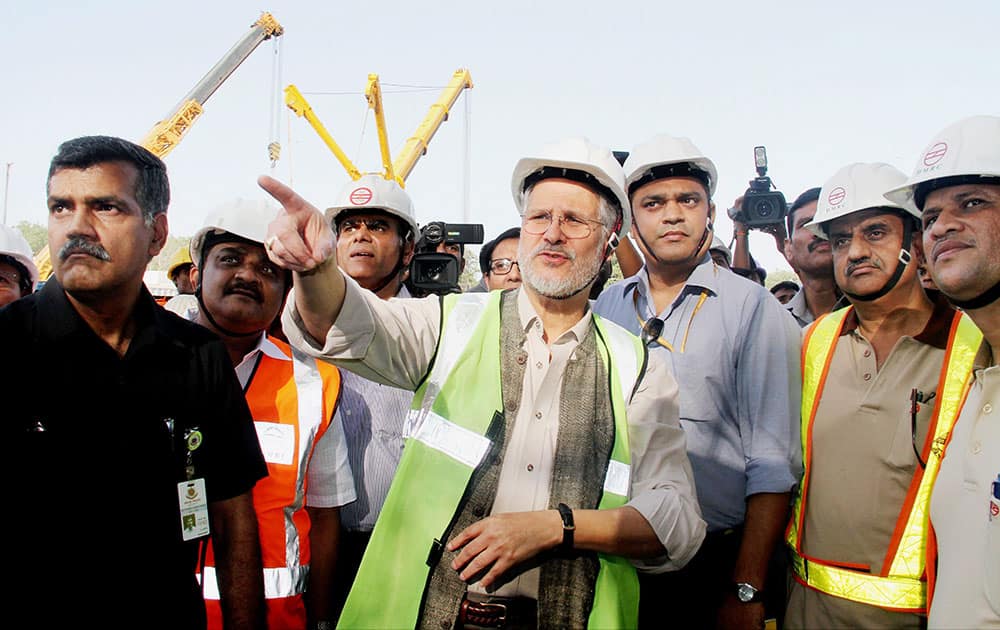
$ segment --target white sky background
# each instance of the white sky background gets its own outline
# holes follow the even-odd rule
[[[773,180],[790,201],[852,161],[885,161],[909,173],[925,143],[941,128],[969,114],[1000,114],[1000,8],[998,0],[782,2],[522,2],[295,2],[274,0],[266,5],[232,1],[178,2],[73,2],[1,0],[4,89],[0,98],[0,178],[10,162],[6,223],[46,223],[44,187],[48,163],[61,141],[81,135],[110,134],[139,141],[249,29],[262,11],[270,11],[283,26],[281,87],[296,83],[337,142],[362,171],[381,171],[375,124],[362,94],[369,73],[380,74],[393,157],[413,132],[456,69],[469,68],[475,86],[458,101],[406,183],[420,221],[483,222],[487,240],[518,221],[510,193],[510,174],[517,159],[562,136],[579,135],[621,151],[662,132],[689,137],[719,166],[717,233],[728,243],[733,228],[724,211],[753,178],[753,146],[766,144]],[[270,134],[273,47],[263,42],[206,103],[205,112],[166,160],[172,184],[171,234],[192,236],[208,211],[236,197],[262,197],[255,176],[271,172],[266,149]],[[308,124],[280,103],[282,158],[273,172],[321,208],[329,204],[349,177]],[[754,255],[768,270],[788,268],[768,236],[754,232],[751,239]],[[471,208],[463,209],[466,146],[469,158]],[[389,83],[435,87],[431,91],[397,92]],[[470,143],[466,145],[466,98],[469,102]],[[344,96],[317,95],[313,92],[355,92]]]

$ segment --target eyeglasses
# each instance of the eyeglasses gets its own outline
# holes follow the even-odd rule
[[[647,345],[658,341],[664,327],[664,320],[656,317],[651,317],[643,323],[640,337],[644,345]]]
[[[502,275],[507,275],[516,264],[519,267],[518,261],[505,258],[491,260],[489,268],[491,274]]]
[[[603,226],[602,221],[587,219],[571,215],[564,215],[556,217],[550,212],[536,212],[522,217],[522,228],[527,234],[540,235],[545,233],[554,220],[558,221],[559,227],[564,236],[569,239],[579,239],[589,237],[593,231],[593,224]]]

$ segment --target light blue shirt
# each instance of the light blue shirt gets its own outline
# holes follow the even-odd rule
[[[673,303],[657,316],[665,322],[660,338],[674,349],[650,341],[650,351],[663,357],[680,385],[680,420],[687,437],[687,449],[694,472],[697,495],[710,532],[743,524],[747,497],[757,493],[788,493],[798,482],[801,472],[799,417],[801,390],[800,352],[801,332],[795,320],[765,288],[716,266],[707,255],[694,270]],[[593,311],[639,335],[644,321],[654,316],[646,267],[636,274],[605,289],[595,302]]]

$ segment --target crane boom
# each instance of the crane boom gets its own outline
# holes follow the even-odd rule
[[[447,118],[450,110],[464,89],[473,87],[470,72],[466,69],[459,69],[454,73],[452,78],[417,129],[414,135],[410,137],[393,162],[393,170],[397,179],[404,181],[413,169],[420,158],[426,153],[428,144],[440,126]]]
[[[377,74],[369,74],[365,95],[370,109],[374,110],[381,157],[383,162],[383,178],[390,180],[396,180],[401,186],[405,185],[402,178],[397,178],[394,172],[385,120],[379,79]]]
[[[202,112],[205,103],[219,87],[236,69],[263,41],[283,34],[283,28],[270,13],[263,13],[253,26],[208,73],[199,81],[166,118],[156,123],[140,144],[162,158],[175,148],[183,136]]]
[[[306,119],[349,174],[352,179],[356,181],[361,178],[362,174],[343,151],[326,129],[302,94],[294,84],[289,84],[285,89],[285,103],[297,115]]]

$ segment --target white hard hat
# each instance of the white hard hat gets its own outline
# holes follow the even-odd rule
[[[712,243],[709,251],[716,251],[722,253],[729,264],[732,264],[732,255],[730,250],[717,235],[713,235]]]
[[[335,225],[337,216],[344,212],[368,209],[381,210],[399,218],[408,225],[414,238],[419,234],[419,227],[415,215],[411,198],[396,181],[390,180],[377,173],[364,174],[359,180],[349,182],[341,190],[334,205],[326,209],[326,219]]]
[[[686,137],[675,137],[661,133],[650,140],[635,147],[629,154],[624,164],[627,189],[630,195],[634,188],[646,182],[669,176],[690,176],[701,180],[700,173],[686,173],[683,169],[659,169],[673,165],[689,165],[707,176],[707,186],[710,196],[714,196],[717,186],[718,176],[715,164],[708,158]]]
[[[5,225],[0,224],[0,255],[5,255],[11,257],[26,268],[28,272],[32,286],[36,284],[39,278],[39,273],[37,267],[34,262],[30,246],[19,230]]]
[[[803,226],[824,240],[828,237],[823,226],[833,220],[860,211],[875,208],[896,208],[919,218],[919,214],[914,209],[906,208],[886,199],[883,192],[906,181],[906,175],[887,163],[853,163],[842,168],[824,183],[817,201],[817,208],[812,220]]]
[[[231,234],[262,245],[266,239],[269,224],[278,214],[278,209],[261,200],[250,200],[240,198],[222,205],[207,216],[202,227],[191,240],[189,247],[191,259],[199,267],[202,263],[202,256],[206,241],[215,235]]]
[[[1000,177],[1000,117],[983,115],[965,118],[944,129],[933,138],[921,154],[912,175],[905,183],[885,192],[885,197],[899,204],[909,208],[919,216],[922,212],[923,199],[914,198],[922,184],[952,178]],[[974,179],[965,182],[955,181],[953,185],[960,183],[973,183]]]
[[[525,190],[539,180],[549,178],[564,178],[578,181],[595,189],[606,197],[611,196],[621,208],[622,220],[617,234],[620,239],[627,234],[632,222],[631,211],[625,190],[624,173],[620,164],[609,149],[595,144],[584,137],[575,137],[562,140],[544,147],[533,156],[520,159],[515,166],[512,177],[511,186],[516,206],[519,212],[524,212]]]

